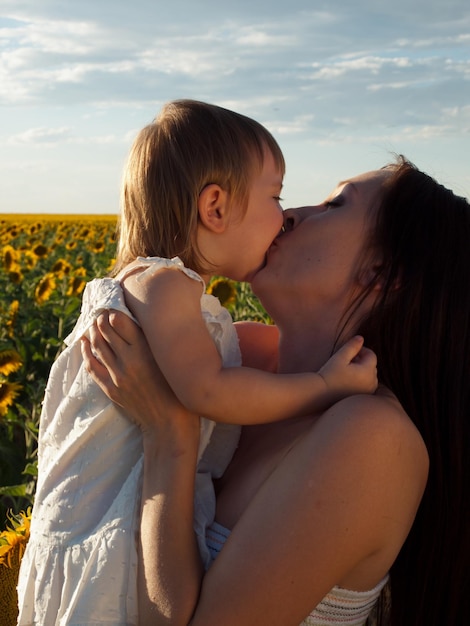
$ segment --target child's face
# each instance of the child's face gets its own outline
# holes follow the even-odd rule
[[[235,280],[250,281],[258,271],[264,266],[266,252],[281,229],[283,224],[282,208],[280,204],[280,195],[282,187],[282,175],[276,165],[271,152],[266,152],[262,171],[254,177],[249,192],[248,206],[244,216],[240,220],[240,212],[237,206],[232,207],[231,222],[228,229],[226,242],[231,250],[226,250],[232,256],[226,274]]]

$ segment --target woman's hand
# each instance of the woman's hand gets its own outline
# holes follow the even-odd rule
[[[181,425],[184,431],[184,437],[188,435],[186,428],[198,432],[199,418],[195,419],[179,402],[164,378],[151,352],[146,339],[140,327],[125,314],[115,311],[106,311],[99,316],[96,322],[90,329],[90,338],[82,337],[82,353],[86,369],[97,384],[111,400],[122,407],[128,416],[138,424],[144,432],[158,430],[161,438],[161,431]]]
[[[180,403],[163,377],[140,328],[125,314],[114,311],[102,313],[90,331],[90,339],[82,338],[82,352],[86,369],[102,390],[141,426],[143,433],[144,463],[140,533],[138,581],[140,624],[169,624],[188,623],[198,598],[202,570],[192,523],[193,517],[194,487],[199,437],[199,417],[188,412]]]
[[[115,311],[105,311],[98,318],[89,331],[90,339],[82,336],[82,353],[87,370],[98,385],[114,402],[125,408],[133,399],[133,392],[143,376],[158,377],[159,371],[140,327],[127,316]]]

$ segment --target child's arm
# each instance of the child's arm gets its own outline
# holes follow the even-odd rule
[[[376,386],[375,355],[367,354],[356,362],[352,362],[362,348],[362,339],[351,341],[332,357],[321,373],[311,373],[279,375],[245,367],[223,368],[220,356],[206,328],[200,309],[201,285],[175,270],[164,270],[141,282],[130,277],[126,281],[126,302],[139,321],[146,336],[153,354],[166,379],[181,402],[191,411],[220,422],[246,424],[254,424],[276,421],[321,410],[347,395],[374,391]]]

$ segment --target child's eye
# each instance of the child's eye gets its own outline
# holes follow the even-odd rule
[[[282,202],[285,200],[282,197],[278,196],[274,196],[274,199],[278,202]]]

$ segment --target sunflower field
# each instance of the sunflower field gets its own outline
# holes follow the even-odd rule
[[[0,215],[0,531],[9,525],[7,521],[33,505],[37,471],[37,439],[41,406],[49,371],[53,362],[63,348],[63,340],[73,328],[80,311],[82,293],[87,281],[107,274],[113,266],[116,250],[116,216],[56,215]],[[238,284],[223,278],[214,278],[208,288],[231,312],[234,320],[249,319],[270,321],[247,284]]]

